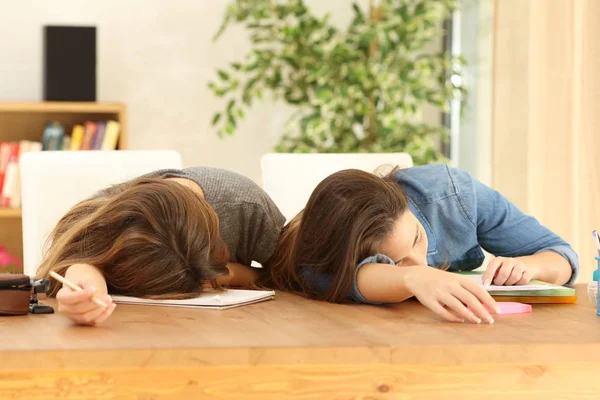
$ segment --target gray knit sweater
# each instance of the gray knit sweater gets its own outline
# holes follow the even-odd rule
[[[219,219],[221,236],[227,245],[230,253],[230,261],[248,265],[253,261],[261,263],[268,261],[275,249],[282,228],[285,222],[285,218],[271,199],[257,184],[250,179],[234,172],[218,168],[204,167],[192,167],[179,170],[162,170],[154,172],[151,176],[178,177],[190,179],[197,183],[202,189],[206,200],[216,213]]]
[[[250,179],[234,172],[222,169],[207,167],[193,167],[182,169],[168,169],[156,171],[146,175],[146,177],[176,177],[190,179],[197,183],[203,191],[206,200],[216,213],[219,219],[221,237],[227,245],[230,253],[230,261],[248,265],[253,261],[264,263],[270,258],[276,247],[285,218],[271,199],[259,186]],[[100,191],[93,197],[102,196],[104,191]]]

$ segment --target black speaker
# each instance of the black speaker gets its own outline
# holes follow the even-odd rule
[[[57,26],[44,26],[44,101],[96,101],[96,27]]]

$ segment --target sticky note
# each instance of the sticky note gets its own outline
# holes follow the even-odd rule
[[[532,305],[515,302],[497,302],[497,304],[500,309],[500,315],[509,314],[516,314],[527,313],[532,312]]]
[[[515,302],[495,302],[500,309],[500,315],[519,314],[532,312],[532,305]],[[495,312],[486,305],[484,305],[485,309],[489,311],[489,312],[493,314]],[[470,307],[467,308],[472,311]]]

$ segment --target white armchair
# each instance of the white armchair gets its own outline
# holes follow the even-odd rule
[[[171,150],[162,150],[158,151],[89,151],[73,152],[67,151],[26,153],[22,155],[20,163],[22,194],[23,248],[24,256],[24,273],[33,276],[42,260],[43,247],[49,234],[61,217],[76,203],[89,197],[99,190],[110,186],[159,169],[170,168],[181,168],[182,164],[180,154]]]
[[[261,160],[263,187],[280,209],[288,221],[304,208],[313,190],[321,180],[335,172],[345,169],[358,169],[370,172],[374,172],[379,166],[390,165],[404,168],[413,166],[412,157],[406,153],[378,153],[374,154],[362,153],[334,154],[305,154],[271,153],[263,156]]]

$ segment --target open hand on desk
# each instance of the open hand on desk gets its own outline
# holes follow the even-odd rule
[[[64,285],[58,292],[56,296],[58,304],[58,310],[77,324],[94,326],[103,322],[111,315],[116,306],[108,294],[96,294],[95,283],[94,279],[84,280],[76,282],[85,291],[81,292],[75,291]],[[105,308],[91,301],[91,299],[94,295],[109,305]]]
[[[463,276],[425,266],[406,267],[411,269],[411,273],[406,276],[406,287],[421,303],[446,320],[453,322],[469,321],[475,323],[487,322],[493,323],[494,319],[484,306],[485,305],[491,310],[497,310],[498,308],[493,298],[479,285]]]

